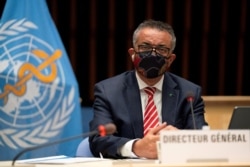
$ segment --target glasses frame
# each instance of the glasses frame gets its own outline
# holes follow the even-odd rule
[[[150,52],[150,53],[154,51],[155,52],[159,54],[164,56],[168,56],[170,52],[170,48],[163,46],[154,46],[143,44],[142,45],[138,45],[138,53],[149,52]],[[140,47],[147,47],[151,49],[143,49]]]

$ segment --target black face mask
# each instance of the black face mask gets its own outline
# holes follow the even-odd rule
[[[140,53],[136,53],[139,55],[135,57],[134,61],[134,65],[136,69],[137,69],[139,73],[148,78],[155,78],[159,76],[160,76],[167,71],[167,68],[166,57],[163,56],[157,53],[156,52],[154,56],[152,53],[153,52],[142,52]]]

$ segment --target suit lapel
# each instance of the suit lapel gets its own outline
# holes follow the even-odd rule
[[[139,89],[135,75],[134,71],[128,78],[128,81],[125,86],[126,86],[126,90],[124,95],[126,100],[126,104],[128,104],[129,115],[131,122],[132,126],[131,128],[133,129],[127,129],[133,131],[135,138],[139,138],[143,137],[143,120],[141,104],[140,92]],[[176,125],[175,124],[177,109],[177,100],[179,95],[179,91],[180,90],[176,89],[176,84],[169,75],[170,74],[166,73],[164,79],[162,93],[162,121],[172,125]]]
[[[129,115],[132,125],[131,129],[127,129],[129,130],[133,130],[135,138],[139,138],[143,137],[143,120],[141,104],[141,100],[139,87],[136,80],[135,73],[130,74],[132,75],[128,79],[125,97],[126,97],[127,103],[125,104],[128,104]]]
[[[179,90],[175,89],[176,85],[176,84],[171,78],[168,73],[166,74],[165,75],[163,84],[162,95],[162,122],[167,122],[167,124],[169,124],[174,125],[175,123],[177,105],[177,101],[179,94]]]

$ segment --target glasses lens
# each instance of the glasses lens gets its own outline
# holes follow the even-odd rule
[[[140,45],[138,46],[139,52],[151,52],[153,48],[149,45]]]
[[[149,45],[139,45],[138,47],[138,51],[141,52],[150,52],[154,51],[157,52],[157,53],[165,56],[168,55],[169,51],[169,48],[161,46],[155,47],[153,47]]]
[[[156,50],[157,52],[163,55],[168,55],[169,51],[169,49],[165,47],[157,47]]]

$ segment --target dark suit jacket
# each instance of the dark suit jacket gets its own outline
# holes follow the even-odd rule
[[[94,117],[90,124],[90,129],[95,130],[99,125],[103,125],[109,123],[114,123],[117,128],[117,132],[113,135],[102,137],[97,135],[89,137],[91,151],[95,156],[99,156],[100,151],[104,157],[117,158],[122,158],[118,153],[118,149],[127,142],[132,139],[143,137],[143,118],[141,105],[140,92],[134,71],[128,71],[117,76],[107,79],[96,84],[94,93],[95,99],[93,107],[94,109]],[[201,97],[201,88],[198,86],[186,80],[171,73],[167,72],[164,77],[162,95],[162,120],[168,124],[172,125],[180,129],[193,129],[193,123],[190,104],[187,100],[188,93],[192,92],[194,96],[193,106],[196,124],[197,128],[202,128],[203,125],[207,125],[204,118],[204,103]]]

